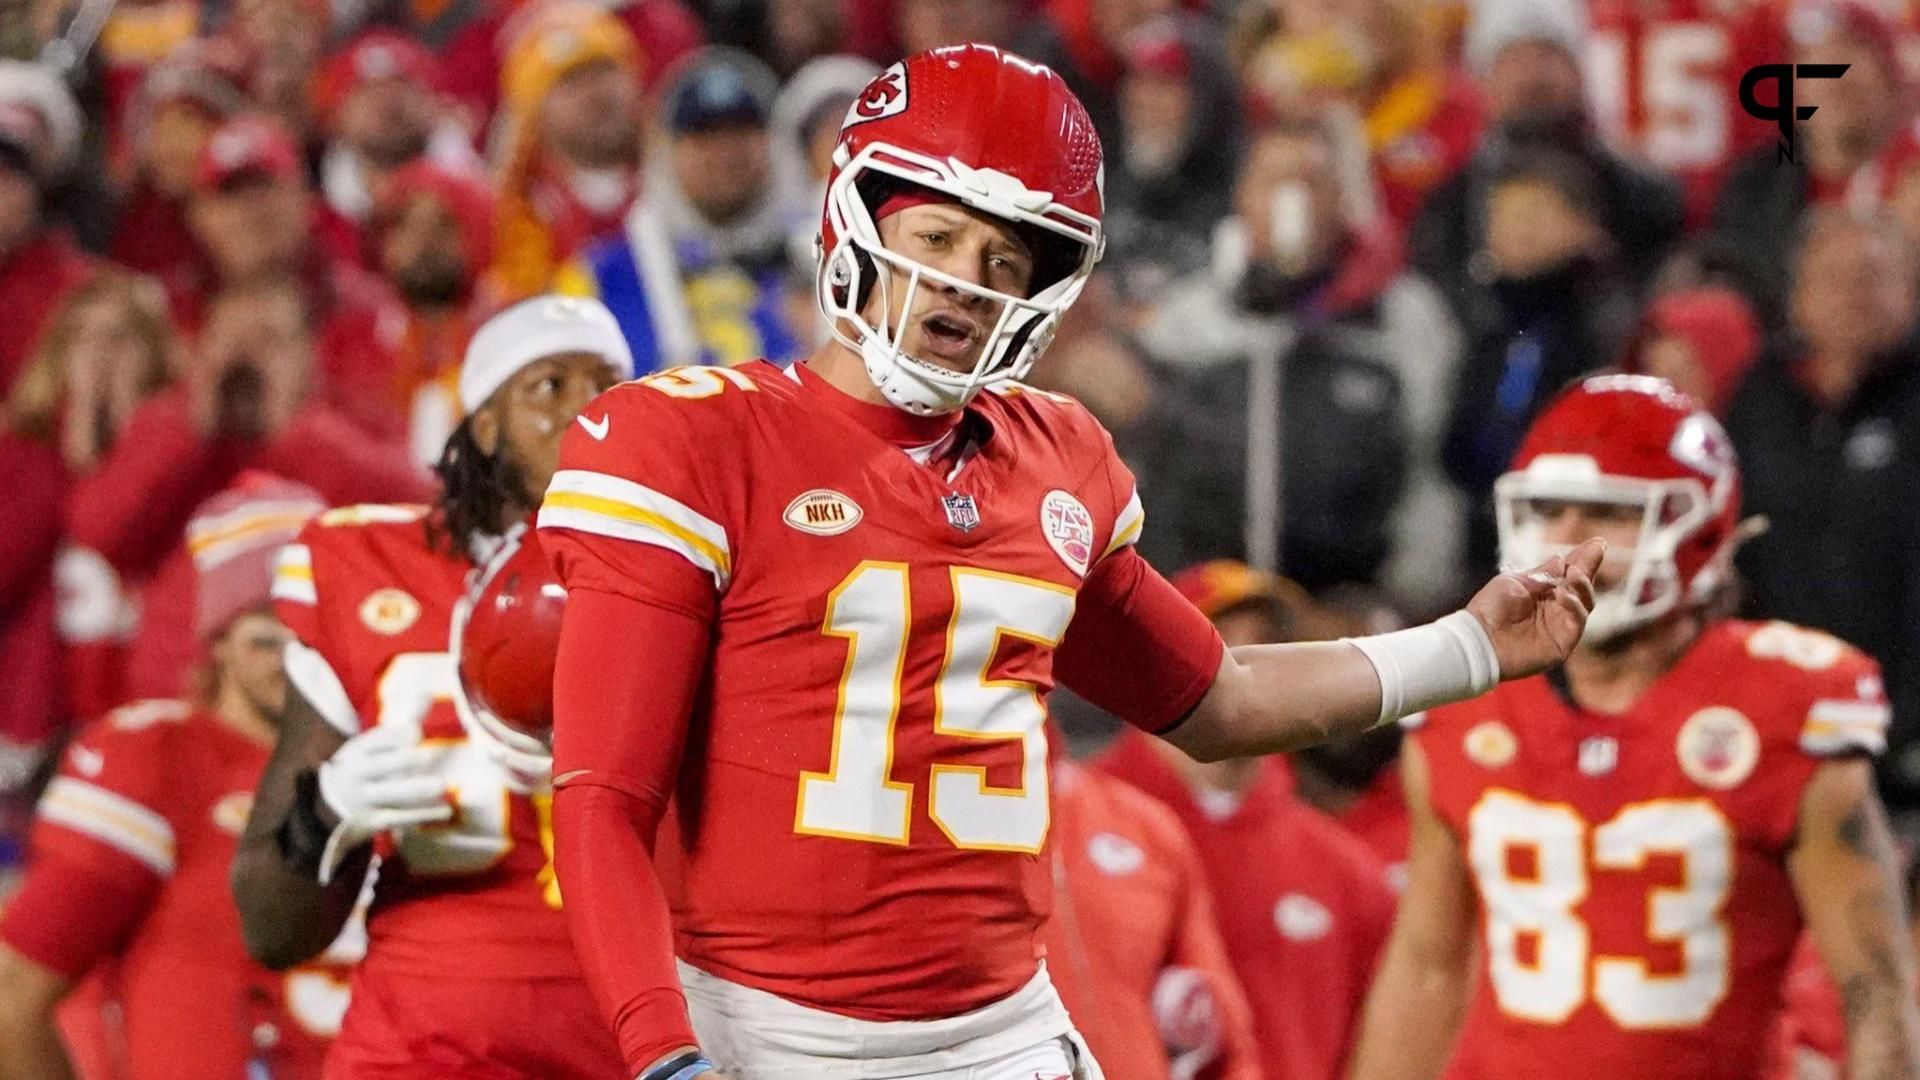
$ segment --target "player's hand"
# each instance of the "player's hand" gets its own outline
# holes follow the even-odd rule
[[[1591,538],[1564,556],[1556,556],[1527,571],[1507,571],[1495,577],[1470,600],[1466,607],[1487,629],[1497,655],[1502,679],[1516,679],[1536,674],[1565,660],[1580,640],[1594,601],[1593,578],[1605,553],[1605,541]]]
[[[338,858],[381,833],[393,829],[447,821],[454,814],[444,781],[436,774],[437,755],[419,745],[418,730],[403,724],[382,724],[349,739],[316,770],[323,812],[338,821],[328,843],[328,859],[323,860],[322,884]]]

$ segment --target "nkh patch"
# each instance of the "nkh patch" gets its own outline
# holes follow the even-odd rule
[[[827,489],[816,489],[804,493],[793,500],[784,511],[783,520],[792,528],[815,535],[830,536],[846,532],[858,524],[863,515],[861,508],[853,500],[841,493]]]

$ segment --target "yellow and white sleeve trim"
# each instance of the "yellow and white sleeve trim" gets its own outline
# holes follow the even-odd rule
[[[1857,749],[1875,755],[1884,752],[1891,715],[1890,707],[1885,701],[1830,699],[1814,701],[1800,738],[1801,748],[1808,753],[1824,756]]]
[[[171,875],[175,866],[175,835],[164,816],[122,795],[74,777],[62,776],[51,781],[37,809],[42,820],[90,837],[146,865],[163,878]]]
[[[318,604],[314,580],[311,550],[307,544],[293,543],[283,546],[276,559],[270,595],[274,600],[283,600],[312,606]]]
[[[1118,516],[1112,533],[1112,537],[1102,554],[1103,558],[1124,547],[1135,543],[1141,534],[1144,523],[1144,511],[1136,488]]]
[[[584,470],[562,470],[553,477],[538,517],[539,528],[566,528],[607,537],[654,545],[675,552],[713,577],[717,589],[725,591],[731,577],[731,554],[726,531],[719,524],[669,496],[626,479]]]

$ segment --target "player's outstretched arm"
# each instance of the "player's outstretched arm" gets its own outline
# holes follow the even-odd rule
[[[348,855],[324,886],[320,883],[317,862],[331,826],[310,780],[301,780],[342,748],[347,740],[327,722],[298,689],[290,688],[276,747],[259,783],[254,803],[231,870],[231,887],[240,914],[245,945],[253,959],[273,969],[285,969],[318,955],[330,945],[350,917],[370,860],[370,845]]]
[[[1434,814],[1428,796],[1427,764],[1418,746],[1409,741],[1402,754],[1402,773],[1412,824],[1409,879],[1384,956],[1368,995],[1349,1073],[1350,1080],[1430,1080],[1441,1072],[1468,1002],[1475,900],[1469,870],[1454,834]]]
[[[1855,1080],[1915,1080],[1920,1077],[1920,1006],[1916,1005],[1915,969],[1897,856],[1884,811],[1874,790],[1870,765],[1863,757],[1821,763],[1802,794],[1796,843],[1787,863],[1805,920],[1829,972],[1841,992],[1847,1031],[1849,1074]]]
[[[1169,741],[1202,762],[1287,751],[1358,732],[1437,705],[1478,696],[1500,680],[1531,676],[1564,660],[1580,639],[1593,602],[1592,578],[1604,553],[1604,543],[1591,539],[1564,557],[1557,556],[1530,571],[1501,573],[1481,589],[1463,610],[1429,625],[1389,634],[1337,642],[1245,646],[1231,650],[1222,660],[1217,676],[1188,719],[1168,734]]]
[[[15,1080],[73,1080],[75,1074],[58,1036],[55,1021],[55,1008],[71,989],[71,981],[26,957],[4,943],[0,943],[0,1075]]]

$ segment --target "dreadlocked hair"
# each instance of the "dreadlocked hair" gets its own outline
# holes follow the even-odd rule
[[[505,526],[507,516],[524,498],[524,475],[518,464],[506,453],[487,454],[477,445],[470,417],[462,421],[449,438],[434,470],[440,481],[440,491],[428,524],[430,538],[435,547],[459,557],[468,557],[475,535],[496,533]]]

